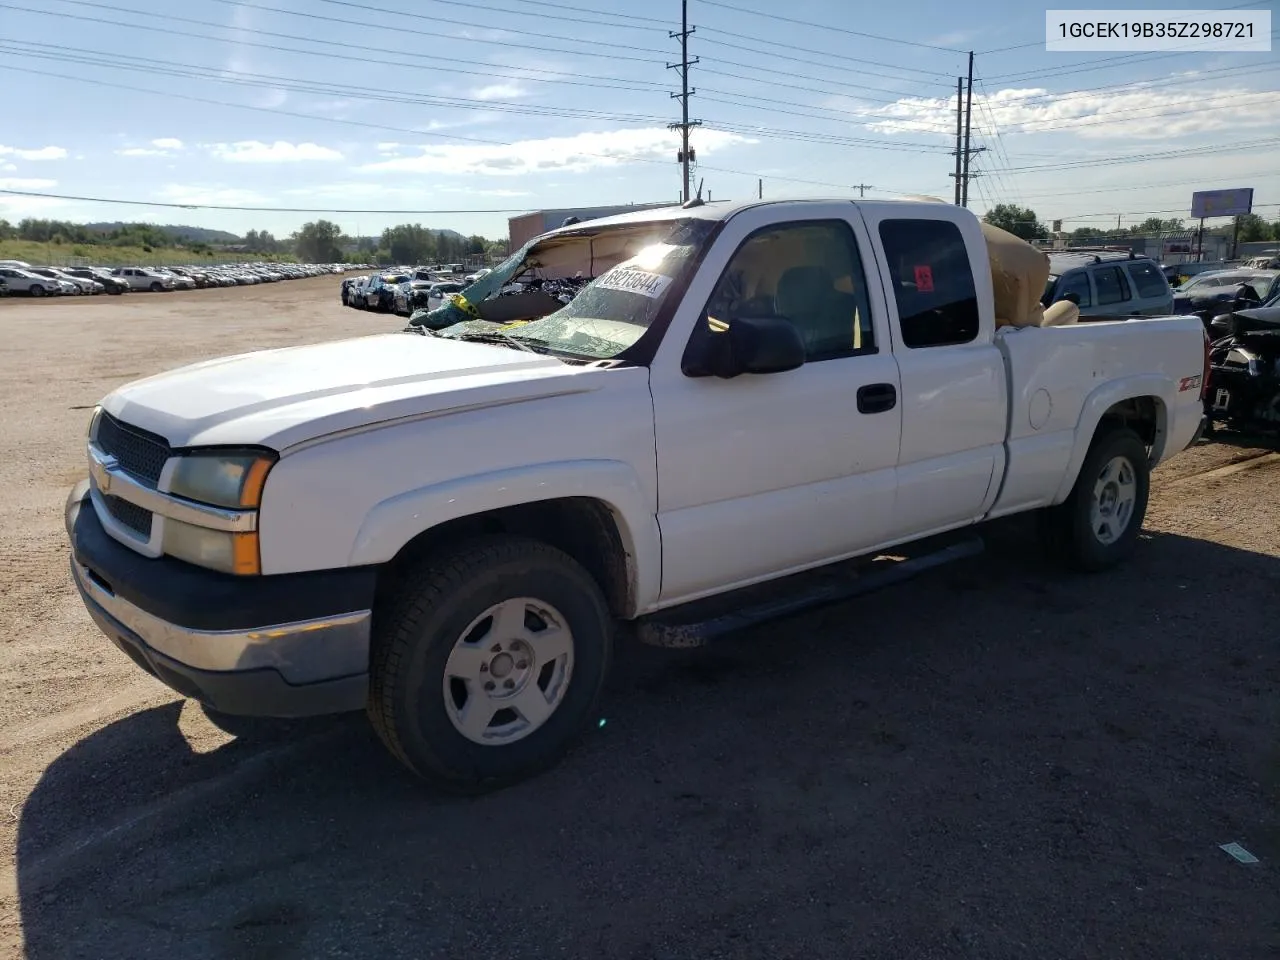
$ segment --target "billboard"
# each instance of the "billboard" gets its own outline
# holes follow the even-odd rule
[[[1222,190],[1194,192],[1192,198],[1191,217],[1195,219],[1244,215],[1252,212],[1253,188],[1238,188]]]

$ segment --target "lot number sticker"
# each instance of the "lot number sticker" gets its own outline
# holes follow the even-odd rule
[[[934,287],[931,267],[926,265],[922,265],[914,267],[914,272],[915,282],[918,292],[925,293],[929,293],[934,291]]]
[[[635,293],[654,299],[659,298],[671,283],[672,278],[659,274],[632,268],[619,267],[608,272],[596,281],[596,288],[622,291]]]

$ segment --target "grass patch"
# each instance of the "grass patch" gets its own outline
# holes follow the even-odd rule
[[[225,253],[198,253],[183,247],[165,247],[149,248],[130,246],[43,243],[23,240],[2,240],[0,244],[0,260],[12,259],[27,262],[37,266],[65,266],[83,263],[93,266],[164,266],[205,265],[268,260],[293,261],[291,256]]]

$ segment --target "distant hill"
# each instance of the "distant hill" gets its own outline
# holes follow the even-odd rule
[[[156,224],[153,228],[179,240],[208,243],[231,244],[242,242],[242,238],[227,231],[182,225]],[[123,222],[100,222],[85,224],[85,229],[107,233],[128,226]]]

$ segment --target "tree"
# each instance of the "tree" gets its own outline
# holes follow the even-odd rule
[[[0,218],[0,240],[6,240],[13,239],[16,235],[16,230],[6,219]]]
[[[1239,226],[1238,240],[1242,243],[1264,241],[1269,239],[1271,231],[1268,225],[1260,215],[1251,213],[1242,215],[1238,218]]]
[[[336,224],[326,220],[305,223],[291,238],[297,256],[303,261],[317,263],[329,263],[338,261],[341,256],[340,244],[343,238],[340,227]]]
[[[1134,229],[1137,234],[1158,234],[1185,231],[1183,220],[1177,218],[1169,219],[1161,219],[1157,217],[1150,217]]]
[[[419,224],[401,224],[383,231],[380,247],[389,251],[389,257],[398,264],[418,264],[427,262],[434,256],[436,244],[433,232]]]
[[[1014,204],[997,204],[984,216],[986,222],[1026,240],[1047,238],[1048,233],[1046,226],[1040,222],[1032,209],[1019,207]]]

